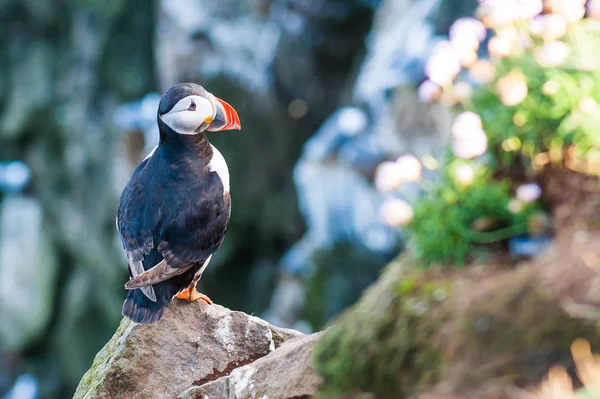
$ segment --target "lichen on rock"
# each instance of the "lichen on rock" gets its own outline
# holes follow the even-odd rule
[[[127,319],[123,319],[119,327],[112,338],[107,344],[98,354],[95,358],[91,367],[82,378],[74,397],[93,397],[94,393],[102,391],[104,387],[104,380],[111,377],[106,376],[110,371],[109,367],[117,358],[128,359],[128,354],[125,350],[125,341],[123,337],[127,336],[135,324]]]

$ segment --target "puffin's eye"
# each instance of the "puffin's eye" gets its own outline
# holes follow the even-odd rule
[[[188,110],[193,111],[197,110],[196,109],[196,103],[193,101],[191,101],[191,103],[188,108]]]

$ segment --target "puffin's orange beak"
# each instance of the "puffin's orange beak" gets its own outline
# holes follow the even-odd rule
[[[217,111],[215,117],[210,124],[206,130],[210,131],[241,130],[241,125],[238,114],[233,107],[226,102],[216,97],[215,98],[217,101]]]

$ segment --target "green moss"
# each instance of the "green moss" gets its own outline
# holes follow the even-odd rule
[[[403,273],[400,265],[394,264],[389,267],[380,283],[354,308],[343,316],[338,324],[332,327],[315,349],[316,368],[325,381],[324,394],[331,395],[360,391],[401,398],[415,394],[422,387],[434,382],[439,376],[442,365],[441,350],[435,346],[435,335],[442,321],[437,318],[438,308],[444,300],[450,287],[444,280],[427,282],[415,273]],[[424,318],[423,314],[432,314],[431,318]]]
[[[270,328],[271,333],[273,342],[274,342],[275,349],[279,348],[286,340],[287,339],[283,336],[276,330],[272,328]]]
[[[73,399],[84,398],[89,399],[97,396],[97,393],[103,390],[104,384],[109,375],[113,375],[118,367],[113,365],[116,358],[131,359],[131,349],[126,345],[122,345],[122,337],[132,325],[130,321],[123,319],[114,335],[101,351],[97,354],[91,367],[84,375],[81,380],[74,395]],[[110,370],[107,369],[110,365]]]

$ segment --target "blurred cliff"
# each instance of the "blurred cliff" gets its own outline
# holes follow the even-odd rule
[[[12,389],[8,397],[68,397],[98,350],[110,338],[119,320],[127,269],[113,226],[119,193],[137,164],[156,143],[155,118],[157,99],[172,83],[195,80],[232,104],[238,111],[245,130],[210,137],[229,162],[234,200],[230,232],[202,281],[201,289],[219,303],[235,309],[261,314],[272,323],[308,331],[317,329],[358,298],[359,292],[376,279],[382,266],[402,249],[402,234],[385,226],[376,215],[383,196],[373,186],[373,171],[380,162],[410,152],[418,156],[436,155],[443,148],[452,118],[443,106],[419,104],[416,87],[424,80],[423,65],[432,48],[456,17],[471,13],[475,2],[452,0],[251,0],[195,0],[190,2],[125,0],[65,2],[0,1],[0,161],[0,237],[0,397]],[[406,194],[409,201],[420,194],[417,185]],[[17,389],[29,390],[30,396],[17,396]]]
[[[119,132],[111,122],[112,110],[124,100],[133,99],[154,88],[153,43],[147,39],[153,36],[153,10],[140,2],[115,1],[105,2],[67,2],[3,1],[0,5],[0,104],[0,160],[23,162],[32,177],[26,186],[5,185],[1,199],[2,237],[0,305],[0,392],[6,392],[18,374],[31,373],[39,383],[32,387],[42,397],[66,397],[93,355],[118,324],[124,272],[114,233],[114,214],[120,188],[130,169]],[[31,383],[31,378],[19,378],[21,384]]]

